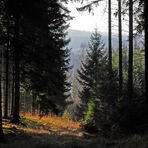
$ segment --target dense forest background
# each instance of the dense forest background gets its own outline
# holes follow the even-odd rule
[[[84,131],[109,138],[134,134],[139,134],[143,135],[148,133],[148,112],[147,83],[147,61],[146,24],[146,19],[144,14],[146,13],[146,3],[142,0],[118,0],[117,12],[114,14],[118,19],[118,40],[116,43],[117,47],[115,50],[112,44],[112,35],[111,0],[107,0],[108,6],[108,44],[106,45],[96,27],[91,35],[87,46],[83,45],[79,48],[83,48],[78,65],[72,78],[69,72],[74,68],[70,63],[71,51],[68,47],[70,40],[67,36],[67,30],[69,26],[69,21],[74,18],[70,15],[70,10],[64,5],[69,0],[33,0],[29,1],[23,0],[1,0],[0,3],[0,81],[0,139],[4,138],[2,120],[6,119],[15,124],[21,123],[20,113],[32,113],[32,115],[40,115],[40,117],[49,115],[64,116],[69,116],[71,120],[80,122],[81,126]],[[122,43],[124,37],[122,33],[122,18],[128,10],[128,21],[129,25],[128,38],[126,46]],[[79,11],[87,11],[92,12],[94,6],[98,7],[100,0],[88,1],[87,4],[77,9]],[[72,2],[79,2],[84,3],[85,1],[78,0]],[[136,39],[138,36],[138,43]]]

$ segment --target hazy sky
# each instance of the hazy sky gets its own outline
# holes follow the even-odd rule
[[[74,19],[70,21],[70,29],[73,29],[85,31],[92,31],[97,27],[99,32],[107,32],[108,30],[108,11],[107,2],[105,1],[101,2],[100,2],[98,7],[94,7],[94,15],[88,13],[87,11],[83,12],[78,12],[76,9],[76,7],[80,7],[81,5],[78,3],[72,3],[70,2],[66,5],[71,12],[71,16],[72,16],[76,17]],[[117,19],[113,14],[112,17],[112,32],[116,34],[118,31],[118,24]],[[117,9],[117,0],[112,0],[112,13],[114,13]],[[127,21],[124,21],[123,24],[124,31],[127,31],[128,30],[127,25]],[[126,32],[122,32],[124,33]]]

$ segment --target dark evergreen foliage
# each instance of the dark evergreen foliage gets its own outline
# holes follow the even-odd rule
[[[40,95],[40,100],[46,101],[48,107],[51,106],[55,106],[55,108],[51,107],[53,111],[57,108],[62,109],[66,103],[65,99],[69,96],[70,84],[67,80],[67,73],[69,69],[69,58],[70,50],[66,47],[70,40],[66,39],[68,24],[67,22],[72,18],[69,15],[69,11],[64,7],[62,3],[54,0],[50,1],[34,0],[29,1],[23,0],[19,1],[15,0],[11,1],[3,0],[5,1],[1,1],[1,25],[2,33],[1,44],[8,43],[10,44],[8,48],[14,60],[15,78],[15,93],[13,109],[13,122],[18,122],[19,118],[19,100],[20,86],[31,92],[36,94],[35,101]],[[7,107],[8,103],[6,98],[6,113],[7,115]],[[6,86],[8,86],[8,82],[6,80]],[[8,13],[11,19],[9,20]],[[8,90],[6,88],[6,93]],[[13,63],[11,66],[13,67]]]
[[[95,31],[96,32],[92,34],[91,39],[89,45],[89,50],[87,54],[86,63],[83,62],[83,64],[81,68],[78,72],[79,76],[78,79],[80,83],[82,86],[82,90],[80,93],[80,97],[82,101],[82,105],[84,106],[84,129],[91,132],[91,131],[95,131],[100,133],[101,134],[106,135],[110,133],[114,121],[113,116],[115,115],[116,109],[116,104],[118,96],[117,74],[117,72],[113,70],[112,69],[112,73],[110,73],[108,62],[108,61],[104,47],[104,45],[101,40],[101,35],[99,34]]]
[[[81,99],[83,105],[85,108],[87,104],[91,98],[91,91],[94,86],[99,78],[99,77],[102,73],[101,72],[101,68],[100,70],[101,65],[105,65],[106,64],[105,62],[106,56],[104,54],[105,50],[104,49],[104,44],[101,38],[101,35],[95,29],[95,31],[91,36],[91,38],[89,44],[89,50],[87,51],[87,55],[85,61],[80,62],[82,63],[81,67],[78,71],[78,80],[80,84],[81,86],[82,84],[82,90],[80,90],[79,95],[79,96]]]
[[[67,21],[71,19],[69,16],[69,11],[61,4],[57,1],[39,1],[39,3],[35,2],[31,4],[35,7],[34,10],[38,11],[39,15],[37,19],[33,14],[32,18],[28,11],[25,14],[24,20],[24,24],[30,21],[29,26],[23,26],[24,32],[24,38],[26,38],[28,43],[24,47],[23,53],[25,60],[23,60],[21,64],[22,70],[22,79],[26,88],[35,92],[39,95],[42,93],[46,96],[44,99],[47,98],[53,102],[54,102],[55,106],[62,108],[65,103],[66,97],[67,99],[66,93],[68,94],[70,84],[67,81],[67,72],[69,69],[69,49],[65,47],[69,43],[69,39],[66,39],[66,30],[68,26]],[[31,45],[32,50],[28,50],[29,46],[27,45]],[[37,20],[39,21],[38,26],[35,25]],[[50,107],[50,102],[47,101]],[[30,13],[31,13],[32,7],[31,7]],[[28,6],[26,2],[26,7]]]

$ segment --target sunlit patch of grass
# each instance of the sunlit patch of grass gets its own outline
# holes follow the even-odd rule
[[[21,114],[21,117],[26,120],[29,120],[36,123],[40,121],[39,118],[39,116],[37,115],[32,115],[29,113],[25,113],[27,114]]]
[[[16,128],[8,121],[10,120],[3,119],[3,121],[2,122],[4,135],[15,135],[17,132]]]
[[[3,124],[3,128],[7,129],[12,127],[11,126],[11,125],[7,123],[7,125],[4,121]]]
[[[32,122],[43,124],[45,126],[49,126],[51,129],[59,131],[57,130],[65,130],[76,131],[80,129],[80,122],[76,122],[66,119],[61,118],[63,117],[59,117],[51,115],[41,117],[38,115],[32,115],[28,113],[24,114],[22,114],[22,116],[25,120],[34,121]]]

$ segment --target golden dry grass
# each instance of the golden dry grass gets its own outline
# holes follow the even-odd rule
[[[36,123],[37,124],[42,124],[44,126],[49,127],[52,131],[59,132],[63,134],[68,134],[80,136],[82,135],[80,129],[80,122],[75,122],[67,119],[63,119],[63,118],[52,115],[45,116],[41,117],[38,115],[34,115],[27,113],[23,114],[21,114],[22,118],[23,118],[28,121],[32,121]],[[43,130],[40,131],[38,128],[38,130],[34,130],[32,131],[41,132],[46,132]],[[24,129],[24,130],[28,130],[27,129]],[[28,129],[29,130],[30,130],[32,129]]]
[[[76,122],[66,119],[64,119],[60,117],[54,115],[50,115],[41,117],[38,115],[33,115],[29,113],[24,113],[26,114],[21,114],[21,116],[26,118],[26,119],[42,123],[45,125],[52,124],[54,126],[61,128],[61,127],[68,128],[80,128],[80,122]]]

